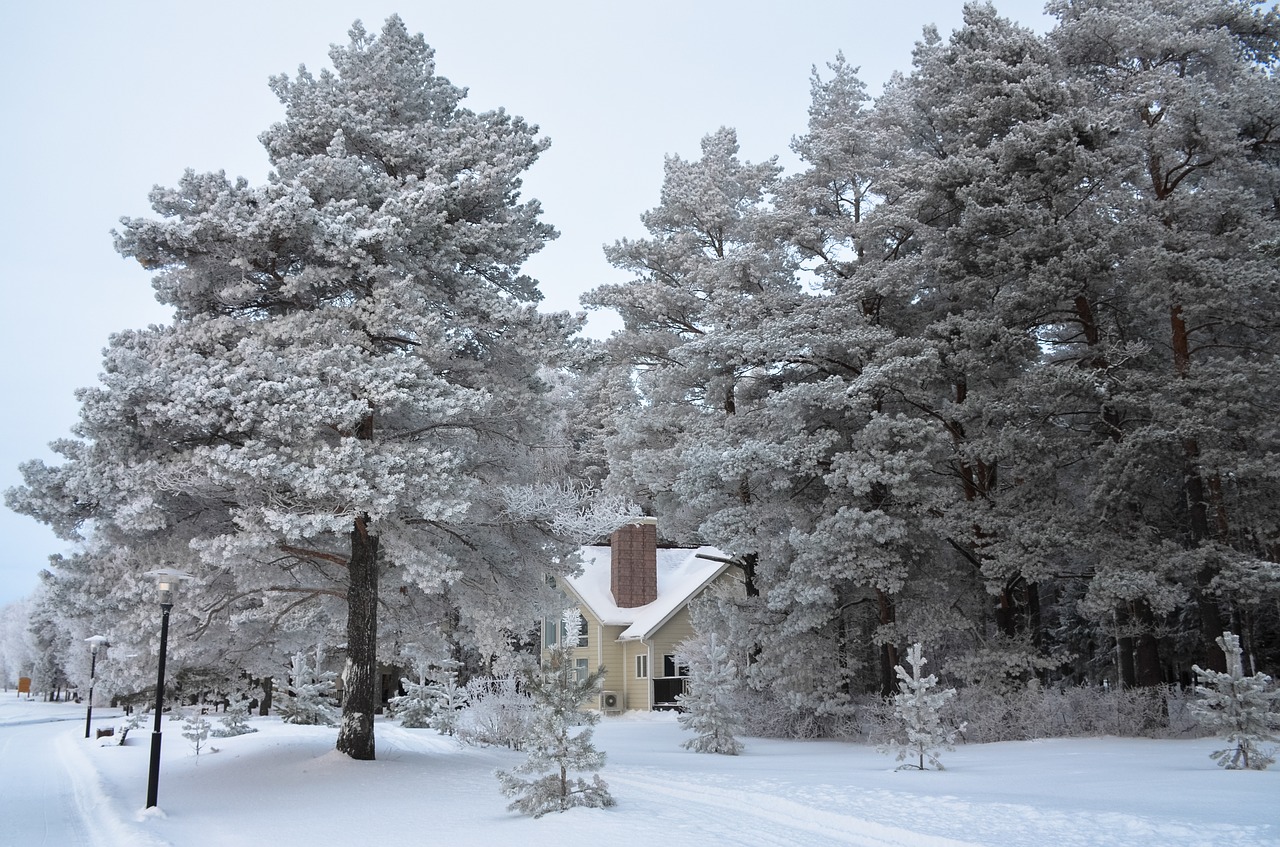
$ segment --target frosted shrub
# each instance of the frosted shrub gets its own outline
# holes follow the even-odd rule
[[[1208,731],[1225,739],[1231,746],[1210,754],[1222,768],[1263,770],[1275,761],[1274,749],[1263,750],[1259,745],[1263,742],[1276,742],[1277,715],[1273,711],[1280,694],[1275,688],[1270,677],[1262,672],[1246,677],[1243,672],[1242,652],[1237,635],[1225,631],[1216,641],[1226,655],[1227,671],[1223,673],[1192,666],[1199,683],[1194,687],[1199,699],[1190,704],[1191,711]]]
[[[978,743],[1060,737],[1084,737],[1110,735],[1122,737],[1160,737],[1186,732],[1185,720],[1180,719],[1171,731],[1170,721],[1182,712],[1178,692],[1165,688],[1132,688],[1120,690],[1102,686],[1075,686],[1059,689],[1030,684],[1017,691],[992,691],[982,686],[960,688],[948,709],[956,721],[964,723],[963,737],[966,742]]]
[[[599,808],[613,806],[615,802],[597,771],[604,763],[604,754],[594,748],[592,741],[592,726],[601,719],[597,711],[582,712],[581,707],[599,693],[603,668],[579,677],[574,660],[574,641],[562,638],[560,645],[551,652],[540,671],[530,674],[525,683],[536,706],[526,745],[527,759],[510,770],[496,772],[504,795],[515,798],[507,808],[537,817],[553,811],[562,812],[574,807]],[[581,619],[576,609],[565,613],[566,632],[577,632]]]
[[[902,761],[911,756],[917,757],[917,763],[900,766],[925,770],[926,760],[940,770],[944,769],[935,752],[938,748],[952,750],[959,728],[944,726],[941,714],[942,706],[957,694],[952,688],[937,690],[937,678],[933,674],[922,678],[921,671],[927,660],[922,657],[922,644],[916,643],[907,651],[907,661],[912,669],[909,674],[900,664],[894,668],[900,682],[901,692],[893,696],[896,733],[886,747],[898,749],[897,760]]]
[[[509,747],[515,750],[521,749],[528,734],[533,715],[533,700],[521,690],[514,676],[497,677],[475,677],[466,684],[465,691],[468,705],[457,713],[454,731],[460,740],[466,743]]]
[[[736,737],[742,730],[735,699],[738,675],[726,644],[712,632],[683,642],[679,648],[680,659],[689,667],[689,692],[676,696],[682,711],[677,718],[682,728],[695,734],[693,738],[685,740],[681,746],[697,752],[738,755],[744,747]]]

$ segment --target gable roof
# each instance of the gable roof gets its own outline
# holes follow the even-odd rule
[[[606,625],[626,627],[618,640],[636,640],[648,638],[692,598],[729,568],[728,556],[715,547],[683,548],[661,548],[657,550],[657,599],[646,605],[633,608],[623,608],[616,605],[611,589],[610,572],[611,548],[605,545],[581,548],[582,574],[564,579],[575,595]],[[722,561],[699,558],[699,554],[713,556]]]

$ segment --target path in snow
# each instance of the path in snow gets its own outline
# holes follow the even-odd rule
[[[0,803],[0,841],[5,833],[23,832],[22,847],[98,847],[85,823],[82,800],[71,774],[60,756],[49,754],[59,738],[67,736],[71,721],[84,722],[82,717],[63,717],[59,722],[50,722],[48,717],[15,720],[0,725],[0,767],[20,775],[21,779],[5,779],[5,795]]]

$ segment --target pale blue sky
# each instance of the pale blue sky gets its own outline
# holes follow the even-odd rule
[[[148,214],[146,195],[153,184],[173,185],[186,167],[263,180],[267,166],[256,136],[282,115],[266,81],[271,74],[326,66],[328,44],[347,42],[347,30],[357,17],[372,31],[394,12],[436,49],[438,72],[472,91],[467,104],[477,111],[501,106],[539,125],[553,145],[526,179],[525,196],[538,198],[562,235],[527,267],[543,284],[549,308],[576,310],[581,292],[618,277],[602,258],[601,245],[642,232],[638,215],[657,202],[664,154],[696,157],[701,137],[723,125],[737,128],[744,158],[756,161],[778,153],[787,165],[789,139],[805,130],[811,66],[823,66],[842,50],[875,94],[894,70],[909,70],[911,48],[928,22],[947,34],[960,23],[962,3],[951,0],[919,0],[913,3],[807,0],[772,3],[746,0],[653,0],[640,4],[582,2],[366,2],[362,0],[226,0],[216,3],[45,0],[38,4],[11,4],[4,17],[10,38],[2,54],[0,237],[7,322],[1,335],[0,384],[8,413],[0,418],[0,490],[19,483],[18,463],[33,458],[50,459],[47,442],[67,435],[78,414],[73,391],[94,382],[108,333],[167,319],[151,298],[148,273],[114,254],[109,233],[121,216]],[[0,510],[0,606],[31,593],[48,555],[68,548],[33,520]],[[1001,0],[1000,13],[1043,32],[1042,0]]]

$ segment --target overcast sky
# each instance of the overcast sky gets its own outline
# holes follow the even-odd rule
[[[959,0],[918,0],[909,4],[855,0],[649,0],[643,3],[469,0],[462,2],[327,0],[222,0],[216,3],[45,0],[8,6],[0,107],[3,216],[0,232],[5,314],[0,365],[5,412],[0,418],[0,490],[20,483],[19,462],[52,458],[47,442],[67,436],[77,417],[76,388],[94,384],[110,332],[167,321],[168,315],[153,300],[147,272],[113,253],[110,232],[121,216],[149,214],[146,197],[153,184],[174,185],[186,167],[264,181],[268,166],[256,136],[283,115],[266,82],[274,74],[326,67],[329,44],[344,43],[356,18],[374,32],[394,12],[436,50],[438,72],[471,91],[466,105],[477,111],[502,107],[539,125],[553,145],[526,178],[525,196],[538,198],[561,235],[526,267],[542,283],[548,308],[576,310],[580,293],[619,276],[602,259],[601,245],[643,233],[638,217],[657,202],[664,154],[696,158],[701,137],[723,125],[737,128],[743,157],[755,162],[777,154],[792,171],[789,141],[805,130],[811,70],[843,52],[875,94],[894,70],[909,71],[911,47],[929,22],[948,35],[962,20]],[[69,548],[38,523],[0,508],[0,606],[31,594],[49,555]],[[1042,0],[999,0],[1000,13],[1043,32]],[[607,334],[610,322],[595,320],[592,333]]]

